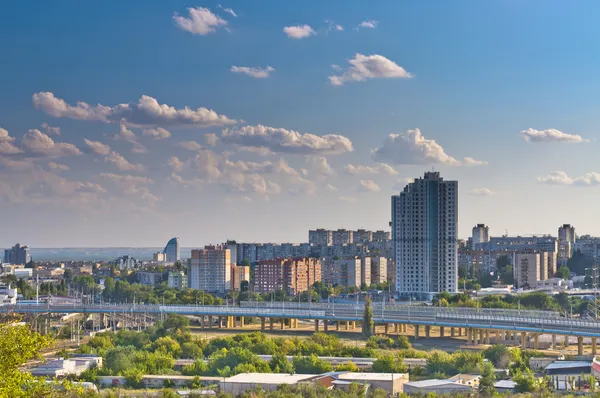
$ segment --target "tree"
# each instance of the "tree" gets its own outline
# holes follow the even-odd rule
[[[309,355],[311,356],[294,357],[293,361],[293,365],[296,372],[302,374],[319,374],[327,372],[332,371],[333,368],[331,364],[322,360],[315,355]]]
[[[570,269],[566,266],[561,266],[558,270],[556,274],[556,276],[565,280],[568,280],[570,276]]]
[[[506,345],[496,344],[491,346],[483,351],[484,357],[490,361],[495,366],[500,369],[505,369],[509,364],[511,360],[511,354],[510,350]]]
[[[73,277],[73,273],[72,269],[68,268],[67,267],[64,271],[63,278],[64,276],[64,280],[69,281],[71,281]]]
[[[240,292],[243,293],[249,291],[249,281],[243,280],[240,284]]]
[[[240,262],[241,267],[242,266],[246,266],[251,267],[252,265],[252,264],[249,259],[246,258],[244,259]]]
[[[407,372],[408,368],[403,362],[401,357],[390,354],[382,354],[377,360],[373,362],[372,371],[378,373],[403,373]]]
[[[363,337],[367,338],[367,339],[373,335],[374,327],[373,314],[372,312],[371,299],[368,295],[365,300],[364,311],[362,330]]]
[[[293,368],[292,363],[288,360],[286,356],[281,353],[275,353],[272,357],[269,363],[271,370],[275,373],[293,373]]]
[[[495,390],[494,384],[496,379],[495,376],[494,369],[493,365],[489,362],[484,362],[480,368],[482,377],[479,383],[479,392],[486,396],[490,396],[494,394]]]

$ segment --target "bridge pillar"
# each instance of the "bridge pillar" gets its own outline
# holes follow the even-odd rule
[[[495,344],[500,344],[500,332],[501,331],[497,330],[495,332]]]
[[[583,338],[582,336],[578,336],[577,338],[578,344],[578,356],[582,356],[583,354]]]
[[[469,345],[473,343],[472,340],[472,330],[473,329],[469,328],[467,330],[467,344],[469,344]]]
[[[274,330],[274,320],[273,318],[269,318],[270,328],[271,332],[272,331]]]
[[[440,328],[440,337],[443,338],[444,338],[444,334],[445,330],[443,326],[441,327]]]
[[[426,325],[425,328],[425,332],[426,338],[429,338],[430,336],[430,331],[431,327],[428,325]]]
[[[518,345],[518,333],[519,332],[515,331],[513,333],[513,340],[516,342],[513,344]]]
[[[328,321],[326,320],[323,321],[324,328],[324,332],[328,332]]]
[[[527,343],[527,336],[526,332],[521,332],[521,347],[522,349],[526,349]]]
[[[569,345],[569,337],[570,336],[566,335],[564,337],[564,343],[563,341],[564,347],[568,347]]]
[[[213,324],[213,321],[212,316],[208,316],[208,328],[211,329]]]
[[[245,319],[244,316],[240,316],[240,327],[243,328],[244,328],[244,323]]]
[[[340,329],[340,321],[337,321],[336,324],[336,331],[339,331]]]
[[[419,325],[415,325],[414,328],[414,339],[417,340],[419,336]]]
[[[399,334],[399,330],[401,326],[401,325],[396,323],[395,325],[394,323],[394,332],[395,334]]]
[[[456,328],[452,327],[450,329],[450,335],[451,337],[455,337],[455,329]]]
[[[556,336],[554,333],[552,336],[552,344],[551,346],[553,350],[556,350]]]
[[[539,336],[538,334],[534,334],[534,349],[537,350],[539,349]]]
[[[351,321],[351,329],[354,330],[356,329],[356,321]]]
[[[485,330],[485,344],[490,344],[490,335],[489,330]]]
[[[591,340],[591,345],[592,355],[595,356],[597,355],[597,341],[596,337],[592,337]]]
[[[260,318],[261,326],[261,331],[265,332],[265,327],[266,319],[263,317]]]
[[[280,320],[280,329],[283,330],[284,330],[285,326],[285,320],[286,319],[282,318]]]
[[[315,332],[318,332],[319,330],[319,320],[315,320],[314,323],[314,328]]]
[[[389,324],[387,323],[385,323],[384,328],[384,333],[387,335],[389,332]]]
[[[349,330],[350,328],[350,323],[349,321],[345,321],[345,330]]]
[[[459,338],[461,335],[462,337],[462,328],[459,327],[457,330]]]

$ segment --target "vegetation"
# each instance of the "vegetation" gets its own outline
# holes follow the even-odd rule
[[[368,295],[365,299],[364,310],[362,329],[363,336],[368,339],[373,335],[374,329],[374,325],[372,307],[371,299]]]

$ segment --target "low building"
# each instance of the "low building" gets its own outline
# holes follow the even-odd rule
[[[480,381],[482,377],[481,375],[463,374],[458,374],[448,379],[455,382],[457,382],[455,383],[466,385],[471,387],[474,389],[478,388],[479,384]]]
[[[102,357],[98,356],[91,356],[79,356],[67,359],[59,358],[61,359],[50,360],[35,367],[29,370],[33,376],[58,377],[63,377],[69,375],[76,375],[78,376],[86,370],[95,367],[102,367]]]
[[[409,394],[419,394],[424,395],[429,393],[438,394],[449,394],[465,392],[471,392],[473,391],[471,387],[448,380],[430,379],[431,380],[426,380],[410,382],[404,384],[404,393]]]
[[[364,384],[368,384],[377,389],[383,389],[394,396],[403,392],[404,390],[404,385],[409,381],[409,377],[408,373],[365,373],[345,372],[337,375],[337,379],[346,382]]]
[[[185,273],[182,271],[171,271],[168,275],[168,287],[178,289],[178,290],[187,289],[188,285],[187,277]]]
[[[498,393],[514,393],[515,391],[516,386],[516,382],[515,382],[511,380],[500,380],[495,383],[494,386]]]
[[[157,262],[161,263],[166,262],[166,254],[162,252],[155,252],[157,253],[153,253],[153,262]]]
[[[148,286],[153,287],[163,282],[164,280],[164,273],[160,272],[141,271],[136,273],[137,278],[139,283],[144,286]]]
[[[15,268],[13,271],[14,276],[15,274],[16,279],[31,279],[33,275],[33,269],[29,268]]]
[[[6,286],[0,287],[0,306],[9,305],[15,305],[17,301],[17,297],[18,293],[17,288],[13,288],[10,285]]]
[[[236,396],[250,390],[260,387],[266,391],[272,391],[277,390],[278,386],[283,385],[294,385],[305,382],[309,382],[317,376],[308,374],[270,373],[243,373],[225,379],[220,382],[220,392],[227,393]]]

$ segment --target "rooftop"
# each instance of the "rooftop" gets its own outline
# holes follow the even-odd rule
[[[438,379],[430,379],[428,380],[415,381],[411,382],[405,383],[405,385],[418,388],[439,386],[451,384],[456,385],[454,381]]]
[[[515,388],[516,384],[517,383],[511,380],[499,380],[501,381],[497,381],[494,385],[495,388],[501,388],[510,389]]]
[[[448,379],[449,380],[455,381],[464,380],[466,381],[475,379],[480,378],[481,378],[481,375],[465,374],[458,374]]]
[[[401,378],[407,377],[407,373],[367,373],[345,372],[347,373],[340,374],[336,377],[340,380],[359,380],[382,381],[389,381]]]
[[[243,383],[266,384],[295,384],[304,380],[310,379],[319,375],[311,374],[300,374],[278,373],[242,373],[225,379],[225,382]]]
[[[571,368],[588,367],[592,366],[590,361],[556,361],[545,368],[547,370],[564,369]]]

